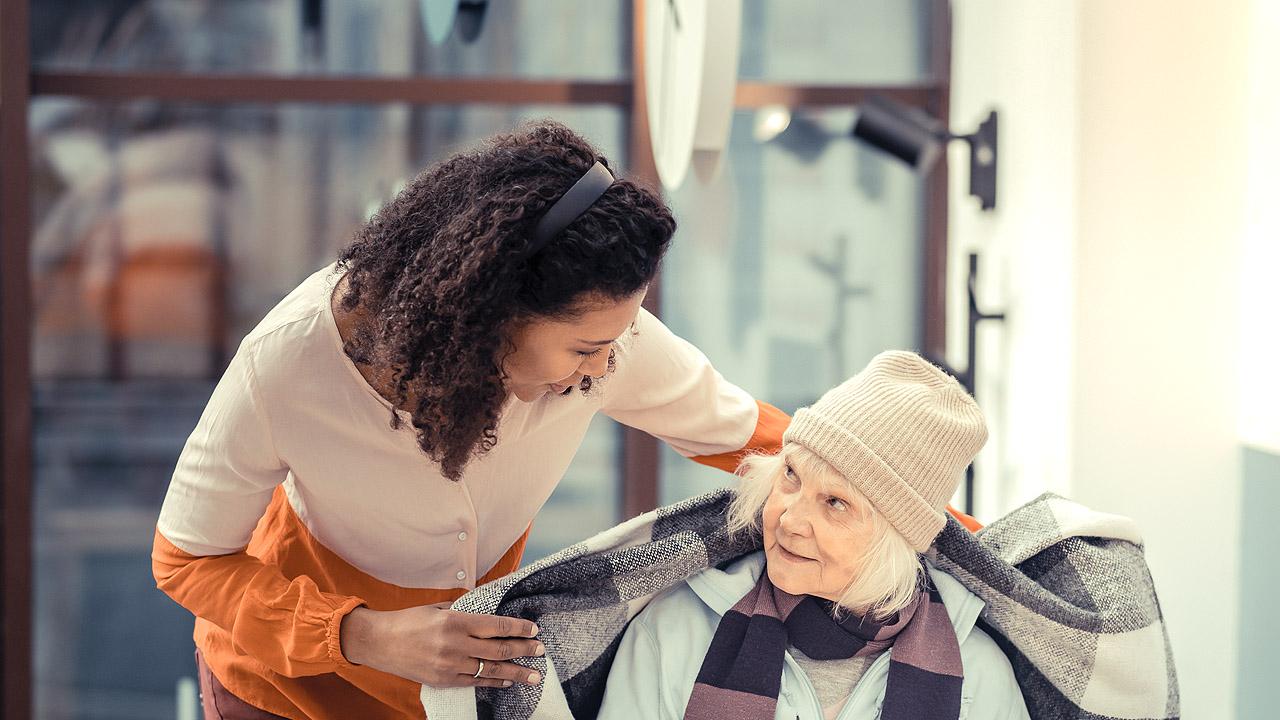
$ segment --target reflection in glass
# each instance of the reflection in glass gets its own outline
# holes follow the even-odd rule
[[[821,0],[744,0],[739,76],[743,80],[813,84],[916,83],[931,80],[930,25],[936,0],[899,0],[891,3],[880,0],[844,0],[840,3]]]
[[[630,76],[630,7],[628,3],[581,0],[538,0],[534,2],[490,2],[481,32],[475,43],[464,43],[455,35],[439,47],[427,41],[417,0],[330,0],[321,4],[291,0],[220,0],[212,4],[179,0],[31,0],[33,63],[44,71],[125,70],[284,74],[489,76],[519,78],[617,80]],[[929,28],[936,0],[848,0],[838,3],[815,0],[744,0],[740,76],[743,80],[815,84],[910,83],[930,80]]]
[[[43,71],[121,70],[277,74],[486,76],[549,79],[622,79],[629,73],[630,6],[626,3],[573,0],[539,0],[535,2],[490,2],[479,38],[466,44],[455,34],[441,46],[427,41],[417,0],[329,0],[325,2],[300,2],[296,0],[219,0],[215,3],[175,0],[31,0],[33,64]]]
[[[421,168],[477,140],[527,119],[553,115],[594,139],[611,160],[623,161],[623,114],[614,108],[593,108],[207,106],[146,102],[106,105],[55,98],[36,99],[30,115],[34,230],[32,239],[35,508],[34,662],[36,717],[44,719],[173,718],[178,679],[194,676],[191,615],[153,587],[149,557],[155,522],[173,465],[230,353],[265,313],[303,278],[330,261],[364,219]],[[582,452],[536,525],[526,556],[530,561],[615,523],[617,426],[603,416],[592,426]]]

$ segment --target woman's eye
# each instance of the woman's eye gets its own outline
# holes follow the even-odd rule
[[[799,481],[790,465],[785,466],[784,476],[787,480],[794,483]]]
[[[828,504],[834,509],[842,512],[848,509],[848,505],[842,500],[831,496],[828,500]]]
[[[576,351],[579,356],[584,357],[592,357],[599,354],[602,349],[598,347],[596,350],[588,352]]]

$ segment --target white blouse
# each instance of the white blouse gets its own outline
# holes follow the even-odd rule
[[[389,428],[390,404],[370,386],[344,352],[329,300],[340,275],[333,264],[311,275],[277,305],[242,342],[182,451],[161,511],[157,529],[178,548],[194,555],[224,555],[244,549],[276,486],[283,484],[291,508],[315,539],[361,571],[384,582],[411,588],[473,588],[477,577],[483,576],[524,532],[568,468],[596,411],[657,436],[686,456],[712,455],[740,450],[754,433],[759,410],[753,397],[718,374],[699,350],[675,335],[647,311],[640,310],[634,329],[615,342],[616,368],[591,394],[547,395],[529,404],[510,397],[501,411],[497,446],[468,465],[460,482],[449,481],[418,447],[408,413],[400,431]]]

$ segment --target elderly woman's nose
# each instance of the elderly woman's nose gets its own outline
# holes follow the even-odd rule
[[[793,534],[804,534],[811,528],[808,503],[792,500],[783,510],[779,518],[779,525],[786,532]]]

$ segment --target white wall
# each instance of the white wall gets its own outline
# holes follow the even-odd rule
[[[966,164],[958,164],[953,194],[952,292],[962,293],[964,251],[977,246],[984,255],[983,304],[1009,312],[1010,321],[980,339],[979,399],[992,416],[994,444],[982,457],[979,514],[997,514],[1045,489],[1063,491],[1089,505],[1135,517],[1146,534],[1148,557],[1170,628],[1186,717],[1234,716],[1239,584],[1241,372],[1266,375],[1242,361],[1240,324],[1246,182],[1248,23],[1254,9],[1248,0],[1219,2],[955,0],[953,128],[966,131],[990,104],[1001,110],[1000,207],[984,217],[966,201]],[[959,313],[948,319],[956,360],[964,355]]]
[[[997,516],[1048,490],[1067,495],[1071,473],[1072,397],[1069,384],[1073,353],[1076,122],[1076,4],[1062,1],[961,0],[953,3],[953,83],[951,127],[957,132],[971,132],[993,107],[999,112],[998,211],[982,213],[968,191],[968,150],[959,142],[951,149],[951,228],[948,291],[949,360],[954,367],[965,367],[968,252],[980,254],[978,297],[984,312],[1008,311],[1005,322],[989,321],[979,329],[977,395],[991,426],[991,439],[977,461],[978,485],[975,510],[983,517]]]
[[[1245,173],[1245,102],[1248,2],[1166,2],[1086,2],[1081,9],[1077,364],[1073,492],[1082,501],[1135,517],[1146,532],[1148,558],[1161,595],[1183,689],[1186,717],[1230,717],[1234,714],[1241,484],[1237,408],[1240,241]],[[1208,613],[1218,632],[1204,632]]]
[[[1243,234],[1241,292],[1240,394],[1241,400],[1240,434],[1243,441],[1254,448],[1280,455],[1280,374],[1273,370],[1280,362],[1280,206],[1276,191],[1280,185],[1275,176],[1280,164],[1280,45],[1280,4],[1272,0],[1253,0],[1249,93],[1247,111],[1249,152],[1244,230]]]

